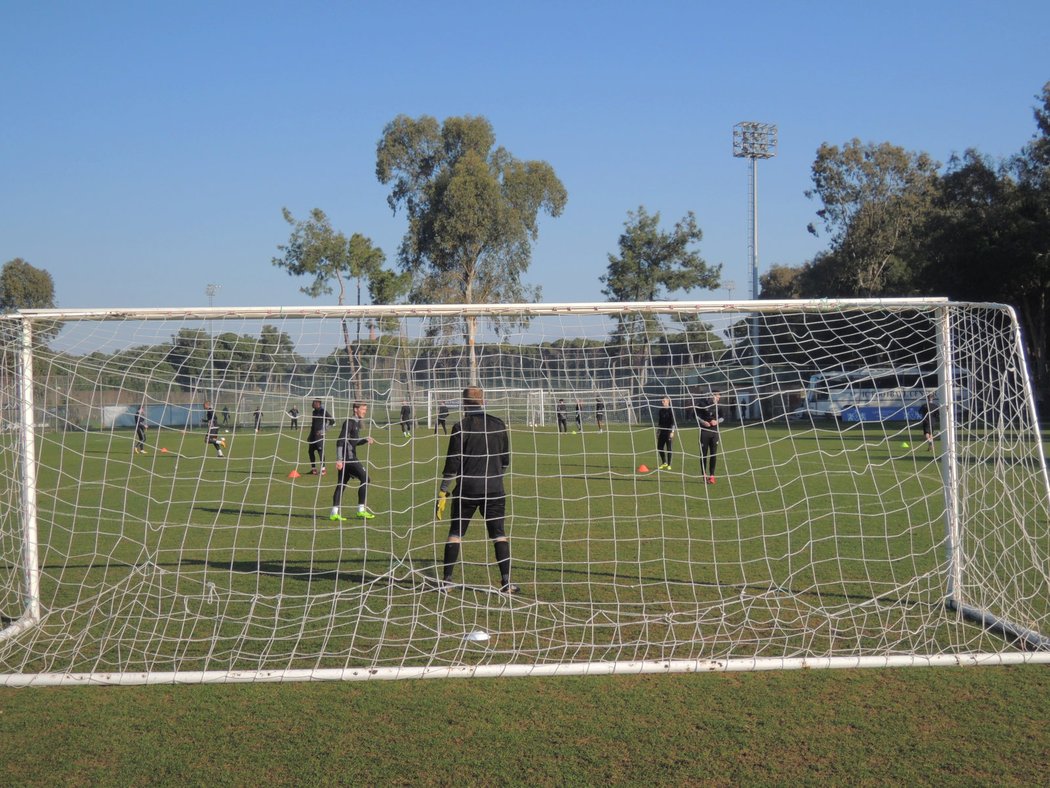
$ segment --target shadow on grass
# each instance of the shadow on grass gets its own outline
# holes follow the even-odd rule
[[[204,567],[211,570],[241,574],[270,576],[274,578],[295,580],[308,584],[315,582],[384,585],[405,588],[415,588],[426,583],[427,579],[436,579],[435,561],[426,559],[412,561],[407,565],[411,570],[407,577],[394,578],[389,570],[393,564],[387,562],[365,560],[363,564],[379,564],[387,571],[368,571],[365,567],[353,570],[342,569],[343,560],[315,562],[311,561],[249,560],[204,560],[186,558],[176,563],[180,567]],[[414,580],[417,576],[425,579],[421,583]]]
[[[249,517],[268,518],[275,520],[300,519],[327,523],[327,516],[323,516],[315,512],[297,512],[288,510],[277,513],[264,509],[256,509],[226,506],[212,507],[197,506],[192,510],[215,515],[238,517]]]

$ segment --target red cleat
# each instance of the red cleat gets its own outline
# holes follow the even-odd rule
[[[716,478],[713,476],[709,476],[706,480],[706,484],[712,485],[716,483]]]

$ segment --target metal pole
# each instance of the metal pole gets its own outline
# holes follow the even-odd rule
[[[23,499],[24,510],[23,515],[24,553],[26,585],[25,613],[28,620],[35,623],[40,619],[41,613],[38,527],[36,436],[33,384],[33,342],[32,327],[29,319],[24,317],[22,324],[20,375],[20,402],[22,423]]]

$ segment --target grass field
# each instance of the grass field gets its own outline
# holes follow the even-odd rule
[[[29,670],[143,670],[547,663],[555,660],[728,659],[733,657],[921,653],[1003,649],[1001,641],[944,613],[944,505],[940,470],[905,431],[782,426],[725,430],[718,485],[699,482],[694,430],[680,434],[675,471],[639,474],[638,463],[657,464],[650,428],[572,435],[517,429],[512,436],[511,533],[521,600],[494,596],[490,549],[479,522],[469,532],[461,575],[467,587],[444,597],[429,590],[445,533],[432,511],[444,440],[425,433],[404,441],[396,431],[374,430],[381,443],[364,450],[374,482],[369,504],[380,516],[366,525],[329,523],[332,477],[287,478],[292,467],[305,472],[303,445],[290,431],[231,432],[226,461],[212,457],[199,432],[151,434],[151,454],[134,457],[128,433],[46,435],[41,447],[42,592],[49,610],[62,610],[2,661]],[[0,690],[4,759],[16,783],[332,783],[725,782],[1029,782],[1047,769],[1048,675],[1042,666],[1009,668],[415,682],[120,689]],[[1024,457],[986,473],[986,440],[960,446],[962,486],[983,511],[981,522],[1012,542],[1000,492],[1032,472]],[[1031,619],[1046,621],[1047,601],[1037,580],[1022,605]],[[484,649],[465,643],[463,633],[479,627],[493,634]],[[999,559],[981,582],[1016,574],[1015,565]],[[1036,512],[1027,491],[1010,503]]]

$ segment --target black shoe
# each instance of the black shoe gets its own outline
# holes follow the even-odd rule
[[[434,590],[442,594],[446,594],[456,586],[451,579],[446,579],[428,578],[426,580],[426,584],[430,586]]]
[[[519,594],[521,590],[520,587],[512,583],[506,583],[501,587],[500,591],[505,594],[512,595]]]

